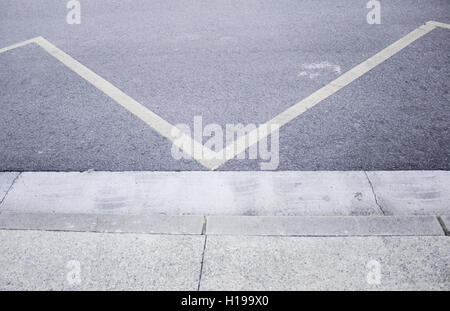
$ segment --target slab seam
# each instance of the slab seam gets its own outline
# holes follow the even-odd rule
[[[207,220],[207,216],[203,216],[203,221],[201,235],[206,235]]]
[[[378,199],[372,183],[366,171],[363,171],[367,179],[371,189],[376,204],[384,216],[386,214],[382,207],[378,201]]]
[[[18,178],[19,178],[20,175],[21,177],[22,172],[18,172],[18,173],[15,177],[11,183],[10,187],[7,190],[5,194],[1,200],[0,201],[0,209],[1,207],[1,206],[4,201],[13,187],[13,186]],[[1,209],[0,211],[1,213]]]
[[[446,236],[450,236],[450,232],[441,216],[437,216],[437,219],[439,223],[440,224],[443,231]]]
[[[199,279],[197,289],[197,291],[200,291],[201,281],[202,276],[203,272],[204,260],[206,250],[207,242],[207,235],[205,235],[203,251],[202,253],[201,264],[200,268]]]

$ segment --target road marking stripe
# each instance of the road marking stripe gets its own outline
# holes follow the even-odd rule
[[[129,96],[109,82],[88,68],[77,61],[42,37],[37,37],[36,41],[41,47],[72,70],[125,108],[146,123],[155,130],[178,146],[182,150],[193,157],[193,150],[185,146],[193,146],[194,150],[197,148],[202,149],[204,157],[214,152],[200,143],[192,139],[187,135],[182,132],[182,139],[174,140],[172,136],[172,131],[176,130],[177,128]],[[187,144],[181,143],[186,140],[190,140],[192,144]],[[203,163],[202,159],[197,159],[198,162]]]
[[[3,48],[0,49],[0,53],[6,52],[10,50],[11,50],[27,45],[31,43],[35,43],[35,39],[37,38],[33,38],[33,39],[28,40],[14,44],[10,46]]]
[[[34,38],[0,49],[1,53],[32,43],[36,43],[42,48],[69,68],[139,118],[198,162],[210,170],[214,170],[244,151],[276,131],[282,126],[286,124],[357,79],[437,27],[450,29],[450,25],[433,21],[429,21],[360,64],[356,66],[328,84],[249,133],[240,137],[220,151],[216,152],[204,146],[186,134],[182,133],[180,139],[173,139],[172,134],[177,128],[129,96],[109,82],[88,68],[77,61],[42,37]],[[193,150],[202,150],[202,156],[195,154]]]
[[[434,26],[443,28],[450,29],[450,24],[447,24],[439,22],[434,21],[430,21],[425,24],[428,24]]]
[[[10,50],[32,43],[36,43],[43,49],[70,69],[125,108],[143,121],[163,136],[171,141],[186,153],[193,157],[193,151],[188,146],[202,150],[204,155],[212,157],[216,154],[211,150],[200,143],[192,139],[187,135],[182,133],[180,139],[174,140],[171,134],[175,127],[147,108],[129,96],[109,82],[58,48],[42,37],[38,37],[4,48],[0,52],[4,52]],[[195,159],[203,165],[202,159]],[[187,139],[192,144],[185,144]]]
[[[228,157],[220,163],[215,163],[214,169],[216,169],[235,156],[255,144],[260,140],[266,137],[286,124],[349,84],[380,64],[406,47],[410,44],[436,28],[436,26],[442,27],[442,25],[450,26],[442,23],[428,22],[428,23],[416,29],[370,58],[340,76],[336,79],[320,89],[278,115],[266,123],[260,126],[256,131],[261,130],[262,135],[257,136],[248,134],[247,137],[241,137],[239,146],[243,146],[236,151],[233,157]],[[263,131],[270,125],[277,125],[268,131]],[[234,146],[230,145],[225,148],[231,151]]]

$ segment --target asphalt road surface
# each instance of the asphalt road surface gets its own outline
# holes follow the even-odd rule
[[[184,123],[193,126],[194,116],[202,116],[204,124],[257,124],[264,123],[428,21],[450,23],[450,4],[449,0],[381,1],[381,25],[369,25],[366,20],[367,10],[365,0],[245,0],[103,1],[81,0],[81,25],[71,25],[66,22],[66,1],[12,1],[0,0],[0,49],[37,36],[42,36],[75,59],[172,124]],[[438,28],[414,42],[380,65],[304,113],[280,129],[279,170],[450,170],[450,29]],[[0,54],[0,171],[169,170],[207,170],[195,160],[175,160],[171,154],[171,142],[36,45],[26,45]],[[259,170],[260,160],[232,159],[218,170]]]

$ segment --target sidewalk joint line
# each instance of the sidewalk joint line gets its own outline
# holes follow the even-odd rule
[[[205,235],[206,233],[207,220],[207,216],[204,216],[203,219],[202,230],[201,235]]]
[[[378,199],[372,183],[366,171],[363,171],[367,179],[371,189],[376,204],[384,216],[386,214],[381,205],[378,201]]]
[[[197,291],[200,291],[201,282],[203,271],[204,262],[204,258],[206,250],[207,240],[207,235],[205,235],[204,244],[202,255],[200,271],[199,275],[199,279],[198,284]]]
[[[437,219],[442,228],[443,231],[446,236],[450,236],[450,232],[445,223],[441,217],[442,216],[437,216]]]
[[[16,181],[19,177],[20,175],[21,177],[22,172],[18,172],[17,176],[15,176],[15,177],[11,183],[10,187],[7,190],[5,194],[1,200],[0,201],[0,209],[1,207],[1,206],[4,201],[5,200]],[[1,209],[0,211],[1,213]]]

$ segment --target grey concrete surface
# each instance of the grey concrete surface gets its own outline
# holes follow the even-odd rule
[[[345,72],[429,20],[450,23],[450,4],[447,0],[391,1],[382,4],[382,24],[368,26],[366,2],[356,0],[256,1],[232,1],[216,0],[207,2],[163,1],[91,1],[82,3],[82,21],[80,25],[68,25],[66,3],[54,0],[38,2],[0,0],[0,48],[37,36],[43,36],[79,61],[170,122],[192,124],[194,116],[203,116],[204,123],[258,123],[266,121],[337,77],[337,71],[327,68],[309,72],[304,66],[327,63]],[[449,169],[449,69],[448,56],[450,30],[436,29],[366,75],[282,128],[280,135],[280,170],[338,170]],[[203,170],[195,161],[175,161],[170,154],[170,144],[147,126],[39,49],[30,46],[0,54],[0,109],[0,170],[109,170]],[[257,161],[233,161],[223,165],[222,170],[258,170]]]
[[[0,215],[0,229],[88,232],[113,233],[136,233],[159,234],[196,235],[204,234],[211,235],[251,235],[274,236],[399,236],[403,235],[416,236],[432,236],[445,234],[445,229],[436,216],[288,216],[176,216],[140,214],[136,215],[56,213],[46,213],[38,212],[32,213],[8,212],[3,211]]]
[[[378,203],[386,214],[444,215],[450,215],[450,175],[448,171],[427,171],[423,172],[407,171],[398,171],[394,174],[387,172],[367,172],[377,198]]]
[[[105,232],[131,232],[142,233],[165,234],[189,234],[198,235],[202,234],[204,223],[204,217],[200,216],[186,216],[144,215],[99,215],[96,231]]]
[[[35,231],[0,230],[0,244],[2,248],[0,255],[0,290],[196,290],[198,285],[204,240],[202,236],[165,236],[130,234],[113,234]],[[70,278],[77,270],[72,261],[77,261],[79,265],[80,283],[76,283],[76,278]]]
[[[265,236],[276,235],[287,236],[409,236],[435,236],[444,235],[444,232],[436,217],[432,216],[420,217],[414,216],[410,217],[373,216],[366,217],[362,216],[322,216],[310,217],[306,216],[294,217],[269,217],[247,216],[231,217],[209,216],[207,218],[206,235],[260,235]]]
[[[0,175],[0,201],[1,203],[4,199],[7,193],[11,187],[14,180],[15,180],[19,173],[13,172],[1,172]]]
[[[381,211],[376,204],[370,185],[364,172],[94,172],[88,173],[24,172],[16,182],[1,206],[2,211],[21,212],[123,214],[209,215],[258,215],[262,216],[321,215],[380,215]]]
[[[450,239],[446,237],[260,237],[208,236],[200,290],[369,290],[450,290]],[[367,283],[368,273],[375,271],[370,262],[374,260],[378,261],[381,274],[380,284]],[[369,273],[369,280],[373,280]]]
[[[88,231],[86,232],[96,231],[97,225],[97,215],[91,214],[80,214],[72,213],[68,214],[62,213],[43,213],[41,212],[29,213],[4,212],[0,208],[0,229],[6,229],[39,230],[75,231]]]
[[[200,283],[200,290],[450,290],[449,261],[450,238],[444,236],[372,237],[319,237],[207,236],[205,249],[205,236],[165,235],[37,231],[29,230],[0,230],[0,244],[2,248],[0,255],[0,290],[196,290]],[[378,265],[380,274],[379,283],[373,283],[374,265]]]
[[[48,213],[38,212],[30,213],[2,212],[0,215],[0,229],[9,229],[63,231],[119,233],[137,233],[160,234],[201,234],[204,226],[204,216],[177,216],[155,215],[121,215],[99,214],[56,213]]]

